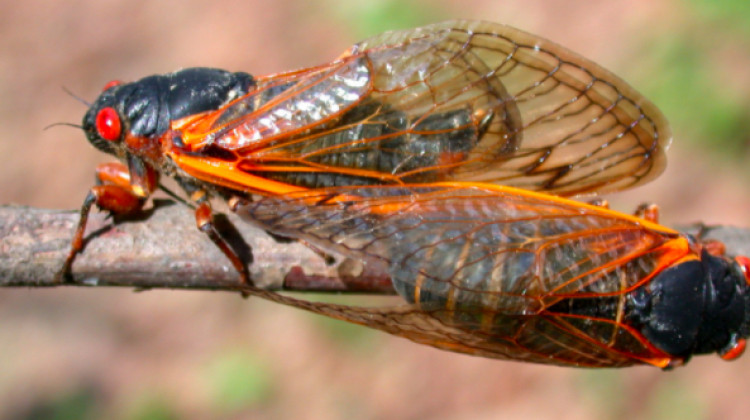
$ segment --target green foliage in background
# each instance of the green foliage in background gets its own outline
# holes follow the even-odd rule
[[[246,348],[235,351],[228,351],[217,356],[207,369],[207,382],[211,387],[213,405],[217,413],[235,413],[247,408],[262,404],[272,397],[274,386],[273,376],[266,362],[257,356],[247,353]]]
[[[313,319],[315,325],[319,327],[320,331],[331,341],[333,346],[342,347],[346,350],[361,355],[365,355],[370,354],[373,348],[372,343],[376,342],[381,333],[375,331],[369,328],[343,321],[316,315]]]
[[[744,98],[729,86],[725,86],[712,67],[703,48],[695,48],[697,44],[684,37],[664,39],[652,46],[652,50],[646,53],[658,58],[653,65],[654,71],[648,72],[659,76],[649,78],[646,83],[647,96],[653,99],[665,113],[680,135],[686,137],[707,148],[733,155],[745,148],[750,130],[750,103],[743,103]]]
[[[628,408],[626,403],[630,396],[628,395],[621,371],[615,370],[588,370],[580,372],[576,379],[577,389],[581,392],[583,400],[594,409],[600,420],[612,420],[628,418]],[[637,413],[630,413],[632,417]]]
[[[649,399],[649,403],[646,407],[645,419],[664,419],[697,420],[710,418],[709,411],[710,411],[701,395],[696,394],[691,387],[676,378],[672,378],[660,382]]]
[[[338,15],[344,25],[349,26],[357,39],[363,39],[386,31],[411,28],[445,20],[451,17],[438,6],[425,1],[409,0],[357,0],[344,2],[331,2],[329,6],[334,14]]]
[[[347,322],[315,314],[305,314],[318,329],[323,334],[331,341],[331,346],[342,347],[348,352],[359,355],[369,355],[374,343],[383,334],[372,329]],[[377,302],[378,297],[368,296],[319,294],[313,293],[304,293],[304,299],[313,302],[321,302],[357,306],[381,306]],[[388,299],[386,304],[398,304],[397,298],[392,298],[397,301],[392,303],[388,297],[379,297],[383,299]]]
[[[736,32],[745,37],[750,37],[750,3],[746,0],[689,0],[697,15],[706,19],[710,22],[719,23],[722,29]]]
[[[55,396],[49,400],[43,399],[38,401],[30,408],[28,412],[16,414],[14,417],[18,419],[39,420],[96,419],[97,417],[96,413],[99,407],[98,400],[99,395],[94,387],[83,386]]]
[[[674,377],[658,381],[652,389],[636,389],[629,387],[621,370],[590,370],[581,372],[577,379],[577,387],[586,402],[595,408],[598,418],[604,420],[630,419],[631,418],[669,420],[667,419],[694,420],[709,418],[709,410],[702,396],[695,394],[681,379]],[[633,411],[634,407],[628,406],[628,402],[637,401],[644,396],[648,397]]]
[[[128,414],[124,417],[130,420],[176,420],[181,418],[165,397],[163,397],[157,392],[150,390],[151,391],[141,396],[132,403],[128,409]]]
[[[672,124],[680,142],[690,141],[720,157],[737,161],[744,160],[750,147],[750,84],[730,77],[734,68],[750,62],[750,2],[737,0],[690,0],[682,5],[686,7],[684,20],[677,25],[666,24],[661,33],[656,30],[650,32],[648,44],[643,53],[644,61],[631,60],[643,83],[637,84],[664,112]]]

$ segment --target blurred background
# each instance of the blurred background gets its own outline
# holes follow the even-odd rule
[[[608,197],[614,208],[629,212],[642,201],[660,203],[663,223],[672,225],[699,221],[750,227],[750,167],[750,37],[750,4],[744,0],[438,0],[302,1],[109,1],[25,2],[0,0],[0,202],[52,208],[77,209],[92,182],[95,164],[111,160],[93,149],[76,129],[63,127],[41,130],[52,122],[79,122],[86,108],[63,92],[62,86],[91,101],[110,79],[132,80],[189,66],[211,66],[260,75],[318,64],[333,59],[358,40],[386,30],[406,28],[451,18],[483,19],[509,24],[555,41],[615,71],[660,106],[673,125],[675,136],[666,173],[646,187]],[[254,299],[244,300],[235,295],[199,292],[61,289],[53,290],[0,290],[0,418],[55,418],[170,419],[174,418],[423,419],[554,418],[558,419],[703,418],[750,419],[750,355],[730,365],[713,356],[695,357],[687,367],[665,373],[650,367],[598,371],[567,369],[481,359],[438,351],[400,339]],[[185,212],[185,227],[193,228],[192,214]]]

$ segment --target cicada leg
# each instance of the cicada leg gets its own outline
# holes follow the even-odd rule
[[[606,199],[600,198],[595,198],[588,201],[587,202],[588,204],[606,209],[610,209],[609,203]]]
[[[99,165],[96,170],[97,185],[92,187],[85,199],[80,211],[80,219],[71,242],[71,249],[57,278],[56,283],[69,283],[72,266],[76,256],[83,250],[85,230],[92,205],[118,216],[134,215],[141,211],[146,200],[158,186],[158,173],[141,161],[134,158],[129,161],[129,166],[116,162]],[[251,285],[249,271],[240,257],[216,230],[213,220],[213,216],[207,194],[203,190],[182,185],[198,205],[195,211],[195,218],[198,229],[205,233],[227,257],[240,275],[243,284]]]
[[[658,205],[651,203],[641,203],[636,209],[634,213],[635,216],[643,219],[653,223],[659,223],[659,209]]]
[[[712,239],[702,241],[702,245],[705,250],[710,254],[714,256],[722,256],[726,255],[726,247],[724,243],[718,240]]]
[[[284,244],[291,243],[300,243],[305,246],[322,259],[323,259],[325,264],[329,266],[335,264],[337,258],[307,241],[297,238],[292,238],[280,235],[270,231],[265,231],[275,242]],[[230,209],[235,212],[240,208],[249,204],[248,199],[241,199],[238,197],[232,197],[228,202]]]
[[[726,245],[720,240],[709,238],[705,238],[704,236],[711,233],[712,227],[706,225],[702,223],[698,223],[698,232],[694,234],[695,238],[699,241],[702,246],[710,255],[717,256],[726,256]],[[750,268],[749,260],[743,256],[735,256],[735,260],[742,266],[744,271],[748,273],[747,269]]]
[[[197,227],[201,232],[205,233],[230,261],[239,274],[242,284],[249,286],[253,285],[247,266],[230,244],[220,235],[214,224],[213,213],[206,194],[202,190],[191,195],[198,205],[195,211],[195,218]]]
[[[147,180],[142,184],[132,184],[128,168],[124,164],[117,162],[98,165],[96,171],[96,177],[97,185],[91,188],[81,207],[80,218],[71,243],[71,249],[56,279],[57,284],[70,282],[71,268],[76,256],[84,249],[84,234],[90,212],[93,205],[110,212],[114,215],[131,215],[140,211],[145,201],[158,183],[158,173],[152,173],[144,174],[143,180]]]
[[[336,258],[332,255],[319,248],[307,241],[301,239],[295,238],[291,238],[276,234],[267,230],[266,232],[275,242],[284,244],[289,243],[299,243],[305,246],[309,249],[319,257],[324,260],[324,263],[329,266],[335,264]]]

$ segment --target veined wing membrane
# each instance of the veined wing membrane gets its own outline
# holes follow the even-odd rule
[[[237,152],[240,170],[306,187],[448,181],[490,182],[564,195],[619,190],[643,183],[659,174],[665,165],[664,150],[672,135],[661,113],[647,100],[612,73],[554,43],[503,25],[472,21],[451,21],[416,29],[386,33],[356,44],[338,61],[315,68],[259,79],[259,90],[216,114],[211,130],[190,132],[191,137],[206,136],[206,141]]]
[[[454,302],[465,301],[474,305],[492,307],[506,313],[537,314],[561,298],[579,294],[617,294],[643,281],[646,275],[665,262],[661,260],[660,247],[677,236],[676,232],[640,219],[585,204],[508,187],[479,184],[445,183],[403,186],[342,187],[309,191],[262,199],[238,211],[248,221],[272,232],[309,241],[330,250],[361,259],[380,259],[387,263],[395,287],[407,300],[419,303],[452,295]],[[633,260],[639,260],[635,267],[627,267]],[[623,283],[621,275],[629,279]]]
[[[237,209],[244,219],[278,234],[303,239],[315,245],[363,260],[384,263],[399,294],[411,305],[399,309],[339,308],[335,316],[455,351],[516,358],[539,361],[551,353],[560,355],[546,363],[605,365],[653,357],[653,348],[621,320],[626,294],[649,280],[653,275],[680,258],[688,243],[676,232],[631,216],[543,194],[488,184],[446,183],[402,186],[340,187],[265,198]],[[572,317],[567,307],[572,301],[579,305],[607,305],[607,310],[593,311],[597,316]],[[578,329],[584,321],[588,327]]]

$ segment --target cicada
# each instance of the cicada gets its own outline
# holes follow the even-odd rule
[[[334,61],[314,67],[262,77],[205,68],[190,68],[129,83],[110,82],[86,114],[82,124],[90,143],[122,161],[98,167],[99,184],[86,197],[64,274],[82,248],[86,218],[93,204],[117,214],[137,212],[159,185],[159,175],[172,176],[197,205],[197,224],[220,247],[240,273],[248,293],[375,328],[440,348],[481,356],[572,366],[625,366],[642,362],[666,368],[685,362],[692,354],[718,352],[728,360],[742,354],[750,313],[746,258],[726,258],[717,246],[660,226],[650,212],[644,219],[564,197],[615,191],[639,185],[656,177],[665,167],[664,151],[672,136],[660,111],[617,76],[558,45],[507,26],[475,21],[450,21],[411,30],[384,33],[354,45]],[[211,198],[227,199],[242,217],[276,235],[303,240],[314,246],[384,267],[404,304],[390,308],[369,308],[309,302],[254,288],[245,265],[212,226]]]

